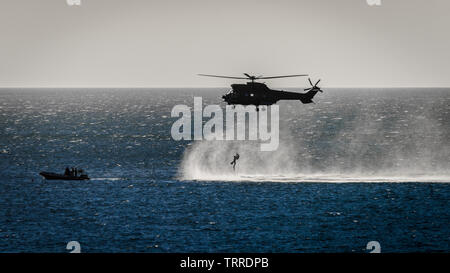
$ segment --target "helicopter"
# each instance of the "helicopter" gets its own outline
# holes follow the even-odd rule
[[[315,95],[319,92],[323,92],[318,85],[321,80],[319,79],[314,85],[310,78],[308,78],[311,87],[304,89],[305,93],[300,93],[269,89],[265,83],[256,82],[256,80],[270,79],[294,77],[302,77],[309,76],[305,74],[295,75],[269,76],[270,77],[259,76],[255,76],[244,73],[245,77],[235,77],[216,75],[202,74],[198,74],[199,76],[223,78],[234,79],[238,79],[251,80],[245,84],[231,84],[231,90],[226,94],[222,96],[225,102],[230,105],[254,105],[259,112],[259,106],[263,105],[266,106],[274,104],[281,100],[300,100],[303,104],[314,103],[312,100]]]

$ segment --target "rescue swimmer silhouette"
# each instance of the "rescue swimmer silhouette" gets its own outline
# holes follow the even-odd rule
[[[237,161],[239,158],[240,157],[238,153],[236,153],[236,156],[235,154],[233,160],[230,164],[233,166],[233,170],[235,170],[235,168]]]

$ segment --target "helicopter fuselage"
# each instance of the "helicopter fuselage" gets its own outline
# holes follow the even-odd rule
[[[231,105],[237,105],[235,104],[246,105],[254,105],[258,107],[260,105],[271,105],[276,103],[280,100],[299,100],[303,103],[313,103],[312,99],[319,90],[313,89],[306,93],[301,93],[291,92],[279,90],[275,90],[268,88],[266,84],[262,83],[254,82],[247,82],[247,84],[232,84],[231,86],[232,88],[230,92],[222,97],[224,101]]]

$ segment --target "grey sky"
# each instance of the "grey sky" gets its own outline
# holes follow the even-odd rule
[[[68,6],[65,0],[0,0],[0,87],[87,87],[228,86],[233,80],[197,77],[197,73],[232,75],[240,76],[243,72],[268,75],[308,73],[314,78],[323,78],[323,86],[418,86],[450,86],[450,0],[383,0],[380,7],[371,7],[363,0],[162,0],[81,0],[81,6]],[[269,86],[305,86],[305,79],[272,80]]]

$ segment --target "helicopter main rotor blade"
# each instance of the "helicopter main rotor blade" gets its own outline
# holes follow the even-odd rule
[[[254,77],[246,73],[243,73],[244,75],[251,79],[251,78],[255,78]]]
[[[316,87],[317,85],[321,80],[320,78],[315,85]]]
[[[200,76],[213,77],[222,78],[237,79],[247,79],[249,78],[239,77],[235,77],[225,76],[215,75],[201,74],[197,74]]]
[[[314,86],[310,78],[308,78],[308,80],[311,86]]]
[[[296,77],[309,76],[306,74],[302,74],[298,75],[288,75],[278,76],[264,77],[260,77],[257,79],[267,79],[282,78],[292,77]]]

